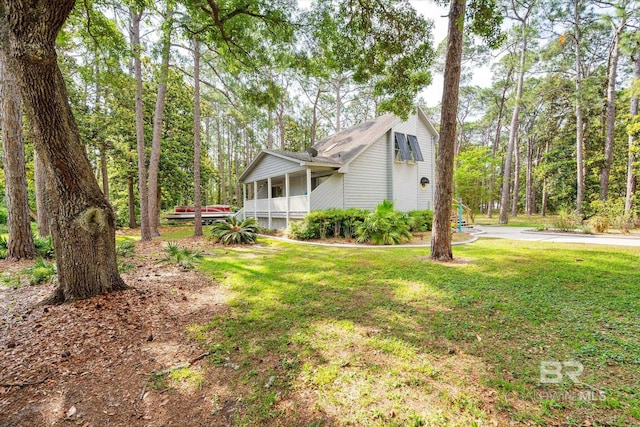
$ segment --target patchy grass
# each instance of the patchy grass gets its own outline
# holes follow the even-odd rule
[[[188,330],[193,338],[210,348],[213,373],[228,383],[234,424],[243,425],[503,425],[511,423],[583,425],[586,420],[593,425],[627,426],[640,424],[640,250],[636,248],[609,248],[506,241],[483,241],[455,249],[458,264],[430,263],[426,249],[393,248],[384,251],[303,246],[270,241],[250,248],[218,248],[199,268],[222,282],[231,290],[230,310]],[[566,374],[560,384],[540,384],[540,362],[577,360],[585,366],[579,379],[589,386],[573,384]],[[601,390],[607,395],[587,394],[589,390]]]
[[[554,220],[559,215],[549,215],[545,216],[535,215],[528,216],[523,214],[520,214],[515,217],[509,216],[508,223],[506,226],[521,227],[529,227],[533,228],[552,225]],[[487,218],[486,214],[476,214],[474,224],[481,225],[498,225],[499,217],[499,212],[495,212],[492,216],[492,218]]]

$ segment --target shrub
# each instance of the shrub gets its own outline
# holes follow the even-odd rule
[[[236,217],[229,217],[224,220],[218,221],[214,223],[211,230],[211,234],[215,241],[219,242],[225,245],[234,244],[252,244],[256,242],[257,236],[261,229],[255,218],[248,218],[239,223]]]
[[[411,235],[409,229],[409,221],[406,215],[398,211],[394,210],[393,203],[384,199],[372,213],[367,216],[362,224],[357,227],[357,238],[358,242],[370,242],[377,245],[387,245],[398,244],[406,240],[411,240]]]
[[[618,229],[623,233],[628,233],[633,226],[635,221],[634,215],[630,213],[625,213],[624,203],[626,203],[622,197],[617,199],[610,199],[606,201],[596,200],[590,203],[590,207],[594,215],[590,222],[595,231],[600,233],[604,233],[611,227]]]
[[[2,206],[1,208],[0,206],[0,224],[2,225],[6,225],[7,223],[8,216],[8,212],[6,207]]]
[[[3,236],[0,236],[0,259],[5,259],[7,255],[8,247],[8,243],[7,239]]]
[[[606,232],[609,228],[610,224],[609,219],[605,216],[601,215],[597,215],[590,219],[590,224],[593,229],[596,233],[602,233]]]
[[[424,232],[432,230],[433,216],[433,211],[429,210],[416,210],[408,212],[410,231],[415,232]]]
[[[573,211],[565,210],[561,210],[558,216],[553,220],[552,224],[553,228],[562,231],[570,231],[575,229],[581,222],[580,216]]]
[[[370,212],[364,209],[355,208],[343,209],[331,208],[333,209],[314,211],[305,216],[302,221],[291,222],[287,234],[292,238],[302,240],[322,239],[328,237],[341,237],[350,238],[355,237],[355,232],[357,225],[363,222],[366,217]]]
[[[32,267],[26,269],[25,272],[30,275],[29,282],[32,285],[43,283],[48,283],[53,280],[57,273],[56,265],[47,261],[42,258],[39,258]]]
[[[37,255],[42,258],[50,259],[54,258],[55,254],[52,241],[51,236],[45,238],[34,235],[34,243]]]
[[[129,241],[123,241],[116,246],[116,255],[120,257],[127,258],[128,258],[134,255],[135,251],[135,245],[133,242]]]
[[[191,249],[181,247],[175,242],[169,242],[167,247],[163,250],[168,254],[165,258],[161,259],[160,262],[168,262],[176,264],[186,269],[190,269],[194,268],[196,262],[197,262],[203,258],[202,254],[198,252],[190,250]]]

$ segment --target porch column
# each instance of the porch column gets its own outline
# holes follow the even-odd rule
[[[272,184],[271,177],[269,177],[267,181],[268,189],[267,187],[268,197],[268,228],[271,229],[272,227],[271,205],[272,203]]]
[[[254,199],[254,217],[257,221],[258,217],[257,213],[258,197],[257,199],[258,190],[257,181],[254,181],[253,185],[254,189],[253,197]]]
[[[311,213],[311,186],[312,188],[311,179],[311,171],[309,167],[307,167],[306,171],[307,191],[307,213]]]
[[[285,186],[286,208],[286,225],[287,229],[289,227],[290,211],[290,186],[289,175],[287,172],[285,175]]]
[[[244,183],[242,183],[243,195],[243,208],[247,207],[246,206],[247,196],[247,185]]]

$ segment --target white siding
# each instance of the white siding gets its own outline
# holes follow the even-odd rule
[[[262,158],[249,174],[245,177],[244,182],[246,183],[278,176],[284,176],[285,173],[290,173],[306,169],[297,162],[286,160],[273,155],[268,154],[263,158]]]
[[[319,210],[333,208],[344,208],[343,174],[335,173],[330,176],[316,188],[311,192],[311,210]]]
[[[399,132],[416,136],[425,161],[412,164],[405,162],[399,164],[391,159],[393,175],[393,199],[398,210],[407,211],[415,209],[433,209],[435,174],[435,149],[432,135],[423,122],[415,115],[409,118],[407,122],[400,123],[393,128],[391,132]],[[427,177],[430,183],[423,189],[419,182],[422,177]],[[393,145],[390,151],[393,155]]]
[[[389,199],[389,180],[388,165],[390,161],[390,142],[389,133],[387,132],[349,164],[348,172],[344,176],[344,208],[357,207],[373,210],[384,198]]]

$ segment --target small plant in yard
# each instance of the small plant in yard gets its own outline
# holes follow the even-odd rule
[[[203,257],[201,253],[185,248],[181,247],[175,242],[169,242],[167,246],[164,250],[167,255],[166,257],[160,260],[160,262],[168,262],[179,265],[181,267],[187,269],[193,269],[196,263],[200,261]]]
[[[125,259],[133,257],[135,253],[135,244],[130,241],[126,241],[119,243],[116,247],[116,252],[119,272],[124,273],[129,271],[133,269],[134,265],[125,261]]]
[[[48,283],[53,280],[57,273],[57,269],[55,264],[47,261],[41,258],[36,261],[32,267],[25,269],[25,272],[30,275],[29,282],[32,285],[43,283]]]
[[[576,229],[581,222],[580,218],[578,214],[572,211],[566,210],[561,210],[558,216],[553,220],[552,225],[553,228],[562,231],[571,231]]]
[[[375,211],[368,215],[362,224],[357,227],[357,241],[362,243],[365,242],[370,242],[377,245],[388,245],[399,244],[406,240],[411,240],[411,235],[407,216],[400,212],[395,210],[393,202],[385,200],[376,207]]]
[[[49,259],[54,258],[55,254],[52,240],[51,236],[45,237],[34,236],[34,243],[37,255],[43,258]]]
[[[8,245],[7,239],[3,236],[0,236],[0,259],[5,259],[7,255]]]
[[[18,289],[20,286],[20,277],[12,274],[10,273],[3,273],[0,277],[0,285],[14,289]]]
[[[236,217],[229,217],[225,220],[219,221],[213,224],[211,231],[211,235],[216,242],[219,242],[225,245],[236,244],[252,244],[256,242],[257,234],[262,230],[255,219],[256,218],[248,218],[239,223]]]

